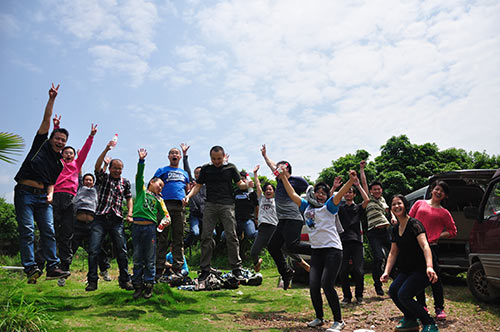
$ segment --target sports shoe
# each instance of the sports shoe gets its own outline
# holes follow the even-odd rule
[[[93,291],[97,290],[98,286],[97,282],[88,282],[88,284],[85,289],[85,291]]]
[[[143,290],[143,285],[141,284],[133,284],[133,286],[135,290],[133,295],[133,299],[136,300],[140,297],[142,296]]]
[[[282,277],[283,283],[283,289],[286,290],[289,288],[290,288],[291,282],[293,278],[295,272],[291,269],[286,272],[285,273]]]
[[[351,302],[351,298],[348,298],[344,297],[342,301],[341,300],[340,304],[345,306],[346,305],[350,304]]]
[[[255,272],[259,272],[261,268],[261,265],[263,261],[262,258],[259,258],[257,263],[254,266],[254,270]]]
[[[28,273],[27,271],[27,276],[28,280],[27,283],[30,284],[36,284],[38,278],[42,275],[42,271],[37,267],[32,268]]]
[[[322,326],[324,324],[324,320],[323,319],[315,318],[314,320],[307,323],[308,328],[309,327],[313,327]]]
[[[342,330],[345,326],[345,325],[344,321],[339,322],[335,321],[332,326],[325,331],[326,332],[338,332]]]
[[[439,330],[436,324],[430,324],[428,325],[424,325],[422,331],[420,332],[439,332]]]
[[[418,332],[419,330],[419,323],[415,320],[408,320],[404,318],[403,318],[398,322],[400,323],[396,326],[395,331],[400,332],[407,331],[405,332],[413,331]]]
[[[66,283],[66,279],[62,278],[60,278],[57,283],[59,285],[57,286],[64,287]]]
[[[382,287],[376,287],[375,289],[376,293],[378,296],[382,296],[384,295],[384,291],[383,291]]]
[[[111,281],[112,281],[112,279],[109,274],[108,270],[103,270],[105,271],[101,271],[99,274],[102,278],[103,280],[108,282]]]
[[[46,271],[46,280],[53,280],[62,278],[66,278],[70,276],[72,274],[68,271],[64,271],[57,267]]]
[[[202,270],[198,277],[198,281],[204,281],[210,274],[210,272],[206,270]]]
[[[143,297],[146,299],[148,299],[152,297],[153,288],[153,284],[145,284],[143,293]]]
[[[125,281],[127,282],[119,282],[119,287],[121,288],[129,291],[134,290],[134,288],[131,282],[129,281]]]
[[[239,281],[242,281],[248,279],[244,277],[242,273],[241,269],[234,269],[232,272],[233,276]]]
[[[362,304],[364,302],[363,297],[356,297],[356,301],[358,305]]]
[[[447,315],[445,311],[443,310],[445,309],[437,308],[435,310],[436,315],[436,319],[441,320],[445,320],[447,317]]]

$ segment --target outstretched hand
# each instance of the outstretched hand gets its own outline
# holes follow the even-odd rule
[[[266,157],[267,153],[266,149],[266,145],[264,143],[261,148],[261,153],[263,157]]]
[[[54,129],[60,127],[60,123],[61,115],[57,116],[57,114],[55,114],[52,120],[53,122]]]
[[[362,160],[359,165],[360,165],[360,170],[364,170],[364,167],[365,169],[367,163],[366,162],[365,160]]]
[[[104,159],[104,163],[107,165],[109,165],[110,161],[111,163],[112,158],[110,156],[106,156]]]
[[[342,184],[342,177],[340,176],[338,176],[334,178],[332,189],[336,189],[340,187]]]
[[[146,158],[147,154],[147,150],[143,148],[140,148],[138,151],[139,158],[140,160],[144,160]]]
[[[230,155],[229,153],[225,153],[224,156],[224,163],[228,163],[228,162]]]
[[[191,146],[184,144],[186,143],[181,143],[180,146],[181,147],[183,156],[187,155],[187,152],[190,147]]]
[[[52,83],[52,85],[49,91],[49,98],[51,99],[55,99],[58,93],[58,90],[60,86],[60,84],[58,84],[56,88],[54,85],[54,83]]]
[[[97,131],[97,124],[94,125],[92,122],[91,126],[91,130],[90,134],[91,136],[95,136],[95,135]]]
[[[352,170],[349,171],[349,175],[350,181],[351,179],[354,183],[358,178],[357,177],[357,175],[356,171]]]
[[[256,165],[253,170],[253,173],[257,173],[260,168],[260,165]]]

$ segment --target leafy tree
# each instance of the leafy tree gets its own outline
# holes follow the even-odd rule
[[[0,132],[0,160],[10,163],[14,163],[16,160],[11,157],[12,154],[18,154],[23,151],[24,146],[24,142],[23,138],[18,135],[4,132]]]
[[[19,235],[17,229],[17,224],[15,210],[14,205],[6,202],[4,198],[0,198],[0,230],[1,228],[0,237],[0,251],[5,254],[13,255],[17,253],[19,246]]]

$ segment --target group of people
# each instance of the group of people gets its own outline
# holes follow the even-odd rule
[[[437,318],[445,318],[443,292],[437,261],[436,245],[439,239],[456,236],[456,228],[450,213],[440,205],[449,192],[445,182],[433,184],[431,200],[419,201],[410,209],[403,195],[395,195],[388,206],[382,195],[383,191],[381,182],[367,183],[364,161],[360,163],[360,178],[352,169],[345,185],[338,176],[332,186],[322,182],[311,187],[304,178],[292,175],[292,165],[286,160],[275,162],[268,157],[265,144],[260,148],[264,161],[276,176],[276,187],[267,182],[261,185],[258,175],[259,165],[254,168],[254,180],[227,160],[227,156],[222,146],[214,146],[209,150],[210,162],[196,169],[192,178],[187,153],[189,146],[181,143],[181,149],[173,148],[168,152],[169,165],[158,169],[146,184],[144,178],[146,149],[139,149],[136,179],[136,198],[133,202],[130,181],[122,177],[123,163],[120,159],[110,159],[107,154],[117,142],[111,140],[96,160],[94,174],[79,175],[97,131],[97,125],[92,124],[90,134],[80,151],[66,145],[69,133],[60,127],[60,117],[52,117],[54,103],[59,87],[52,84],[42,123],[25,160],[15,178],[15,207],[19,227],[21,259],[29,283],[35,283],[46,265],[46,278],[64,280],[68,277],[73,254],[83,242],[88,241],[88,270],[86,292],[98,289],[98,265],[105,280],[108,275],[109,262],[102,244],[107,234],[111,237],[119,268],[119,287],[134,291],[134,298],[152,296],[153,284],[170,273],[169,280],[183,278],[188,274],[183,248],[200,235],[201,255],[199,281],[205,280],[212,272],[211,261],[215,245],[214,234],[218,222],[223,226],[229,264],[236,280],[244,280],[238,232],[254,239],[250,255],[256,272],[262,265],[261,251],[267,248],[283,281],[283,289],[288,289],[295,272],[285,259],[287,255],[299,266],[309,271],[310,294],[316,317],[306,325],[312,327],[324,325],[324,317],[321,288],[325,294],[335,321],[327,331],[341,331],[344,326],[339,298],[333,286],[338,276],[342,285],[343,305],[352,302],[349,273],[355,282],[355,301],[362,304],[364,288],[362,219],[366,216],[367,224],[366,233],[373,259],[372,273],[376,295],[383,295],[382,283],[388,281],[389,275],[394,279],[388,293],[404,316],[396,331],[418,331],[419,319],[425,332],[438,330],[426,307],[424,289],[432,283]],[[133,276],[129,276],[127,249],[123,223],[124,218],[132,224]],[[184,239],[185,208],[188,204],[190,209],[190,235]],[[34,220],[40,230],[39,250],[34,250]],[[310,244],[300,242],[304,222],[308,229]],[[300,254],[311,255],[310,265],[301,258]],[[357,191],[361,195],[362,203],[354,203]],[[51,118],[55,128],[49,136]],[[122,206],[124,199],[127,207],[125,217]],[[185,169],[178,168],[182,158]],[[254,216],[258,205],[258,217]]]

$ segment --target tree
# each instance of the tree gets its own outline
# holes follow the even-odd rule
[[[10,163],[14,163],[16,160],[11,157],[12,154],[18,154],[22,152],[24,148],[24,142],[23,138],[18,135],[4,132],[0,132],[0,160]]]
[[[17,253],[19,248],[19,235],[17,229],[17,224],[15,210],[14,205],[7,203],[4,198],[0,198],[0,229],[2,230],[0,233],[0,253],[5,254],[13,255]]]

